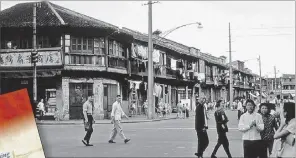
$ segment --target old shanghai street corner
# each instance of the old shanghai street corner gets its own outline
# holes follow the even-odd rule
[[[59,120],[73,120],[82,119],[82,105],[88,95],[94,94],[95,120],[109,119],[112,105],[118,93],[122,96],[123,103],[122,107],[126,113],[130,115],[130,108],[134,103],[136,107],[135,115],[144,115],[143,105],[147,98],[147,58],[148,35],[126,28],[120,28],[111,24],[98,20],[46,1],[42,1],[37,7],[37,45],[38,51],[37,74],[37,100],[45,99],[46,115],[51,119],[57,110]],[[224,56],[216,57],[210,54],[201,52],[198,48],[188,46],[163,38],[159,40],[158,34],[154,34],[153,39],[155,47],[153,54],[154,72],[154,89],[155,105],[162,103],[167,104],[174,108],[179,101],[189,106],[190,110],[194,110],[195,99],[193,99],[193,94],[204,95],[210,102],[220,99],[229,100],[229,67]],[[0,12],[1,37],[0,68],[0,94],[27,87],[31,98],[33,98],[33,89],[31,60],[32,42],[32,17],[33,3],[21,3]],[[233,65],[234,98],[241,97],[249,98],[259,94],[259,77],[248,69],[244,67],[244,63],[236,60]]]

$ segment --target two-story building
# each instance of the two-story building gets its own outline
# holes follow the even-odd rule
[[[64,119],[82,119],[82,105],[88,96],[94,94],[94,102],[96,119],[107,117],[111,109],[112,104],[115,100],[117,94],[121,94],[121,85],[126,84],[124,79],[127,75],[127,64],[128,52],[131,48],[132,36],[115,26],[73,11],[46,1],[37,4],[37,43],[39,56],[37,66],[37,92],[38,101],[42,98],[50,105],[47,109],[48,113],[53,113],[56,107]],[[1,36],[1,52],[0,56],[1,88],[2,93],[8,92],[22,88],[27,88],[31,99],[32,97],[32,66],[31,62],[32,40],[33,3],[21,3],[0,12]],[[6,43],[12,43],[11,47]]]
[[[94,95],[95,119],[109,118],[112,106],[117,94],[122,94],[123,110],[128,114],[131,105],[135,103],[137,114],[143,114],[142,104],[147,98],[148,35],[126,28],[119,28],[113,25],[76,12],[49,2],[44,1],[37,4],[37,43],[39,56],[37,66],[37,99],[45,99],[47,110],[47,114],[52,115],[56,108],[60,115],[61,119],[82,119],[82,104],[89,95]],[[204,95],[210,101],[229,98],[229,84],[227,80],[227,72],[226,57],[215,57],[207,53],[202,53],[199,49],[187,46],[161,37],[155,33],[153,37],[153,50],[154,92],[155,104],[166,103],[175,107],[179,100],[184,104],[188,104],[193,110],[195,102],[193,94]],[[33,31],[32,27],[33,15],[33,3],[21,3],[0,12],[1,38],[0,67],[0,81],[1,94],[23,88],[27,88],[31,99],[33,83],[32,84],[33,68],[31,63],[32,41]],[[234,94],[238,96],[247,96],[246,91],[251,90],[249,82],[253,78],[251,73],[237,68],[234,73],[239,80],[238,90]]]

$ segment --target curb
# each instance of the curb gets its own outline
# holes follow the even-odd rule
[[[37,125],[81,125],[83,124],[82,120],[81,122],[76,121],[78,122],[66,122],[68,121],[62,122],[63,121],[59,122],[36,122]],[[171,120],[176,119],[178,118],[163,118],[165,119],[161,119],[147,120],[139,120],[127,121],[125,120],[120,123],[136,123],[149,122],[153,122],[167,120]],[[95,122],[95,124],[111,124],[109,120],[109,122],[105,121],[107,122]]]

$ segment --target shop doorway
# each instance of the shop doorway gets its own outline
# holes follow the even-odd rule
[[[118,92],[117,93],[117,88],[118,88],[116,84],[105,84],[103,85],[104,89],[103,105],[104,113],[104,118],[106,119],[110,119],[111,115],[112,107],[113,103],[116,101],[116,97]]]
[[[93,93],[93,84],[91,83],[69,83],[69,99],[70,97],[69,104],[69,115],[70,119],[83,119],[83,105],[86,100],[87,100],[88,96],[92,95]]]

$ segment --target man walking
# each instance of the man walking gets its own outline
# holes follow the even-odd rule
[[[228,132],[228,129],[227,125],[228,119],[223,109],[223,106],[221,106],[221,100],[219,100],[216,105],[217,110],[216,110],[214,114],[216,122],[217,131],[218,135],[218,141],[212,153],[211,158],[217,158],[216,155],[217,152],[220,146],[223,145],[223,147],[228,157],[229,158],[231,158],[232,157],[230,153],[229,146],[229,142],[227,136],[226,137],[226,132]]]
[[[203,100],[200,102],[199,103],[198,96],[196,96],[196,106],[195,125],[195,129],[197,133],[198,141],[198,150],[195,154],[198,158],[202,158],[203,157],[203,153],[208,146],[209,143],[209,139],[207,133],[208,125],[207,120],[206,113],[204,105],[206,101],[206,100],[203,96],[201,99]]]
[[[44,101],[45,100],[41,99],[37,106],[37,107],[39,111],[39,120],[43,121],[41,120],[45,119],[43,118],[45,114],[45,108]]]
[[[84,145],[89,146],[93,146],[93,145],[89,143],[91,136],[93,132],[93,127],[92,127],[94,122],[93,117],[93,110],[94,112],[93,103],[93,95],[89,95],[91,96],[88,96],[88,100],[83,104],[83,112],[85,127],[86,134],[83,140],[82,141]]]
[[[116,102],[114,102],[112,106],[112,110],[111,115],[112,119],[111,123],[112,123],[114,127],[111,133],[111,134],[110,138],[109,143],[115,143],[114,140],[118,132],[120,136],[121,136],[124,141],[124,143],[126,143],[130,141],[130,139],[127,139],[124,134],[122,129],[121,126],[120,121],[121,123],[121,117],[124,116],[128,119],[128,117],[123,111],[121,107],[121,96],[119,95],[117,95]]]

